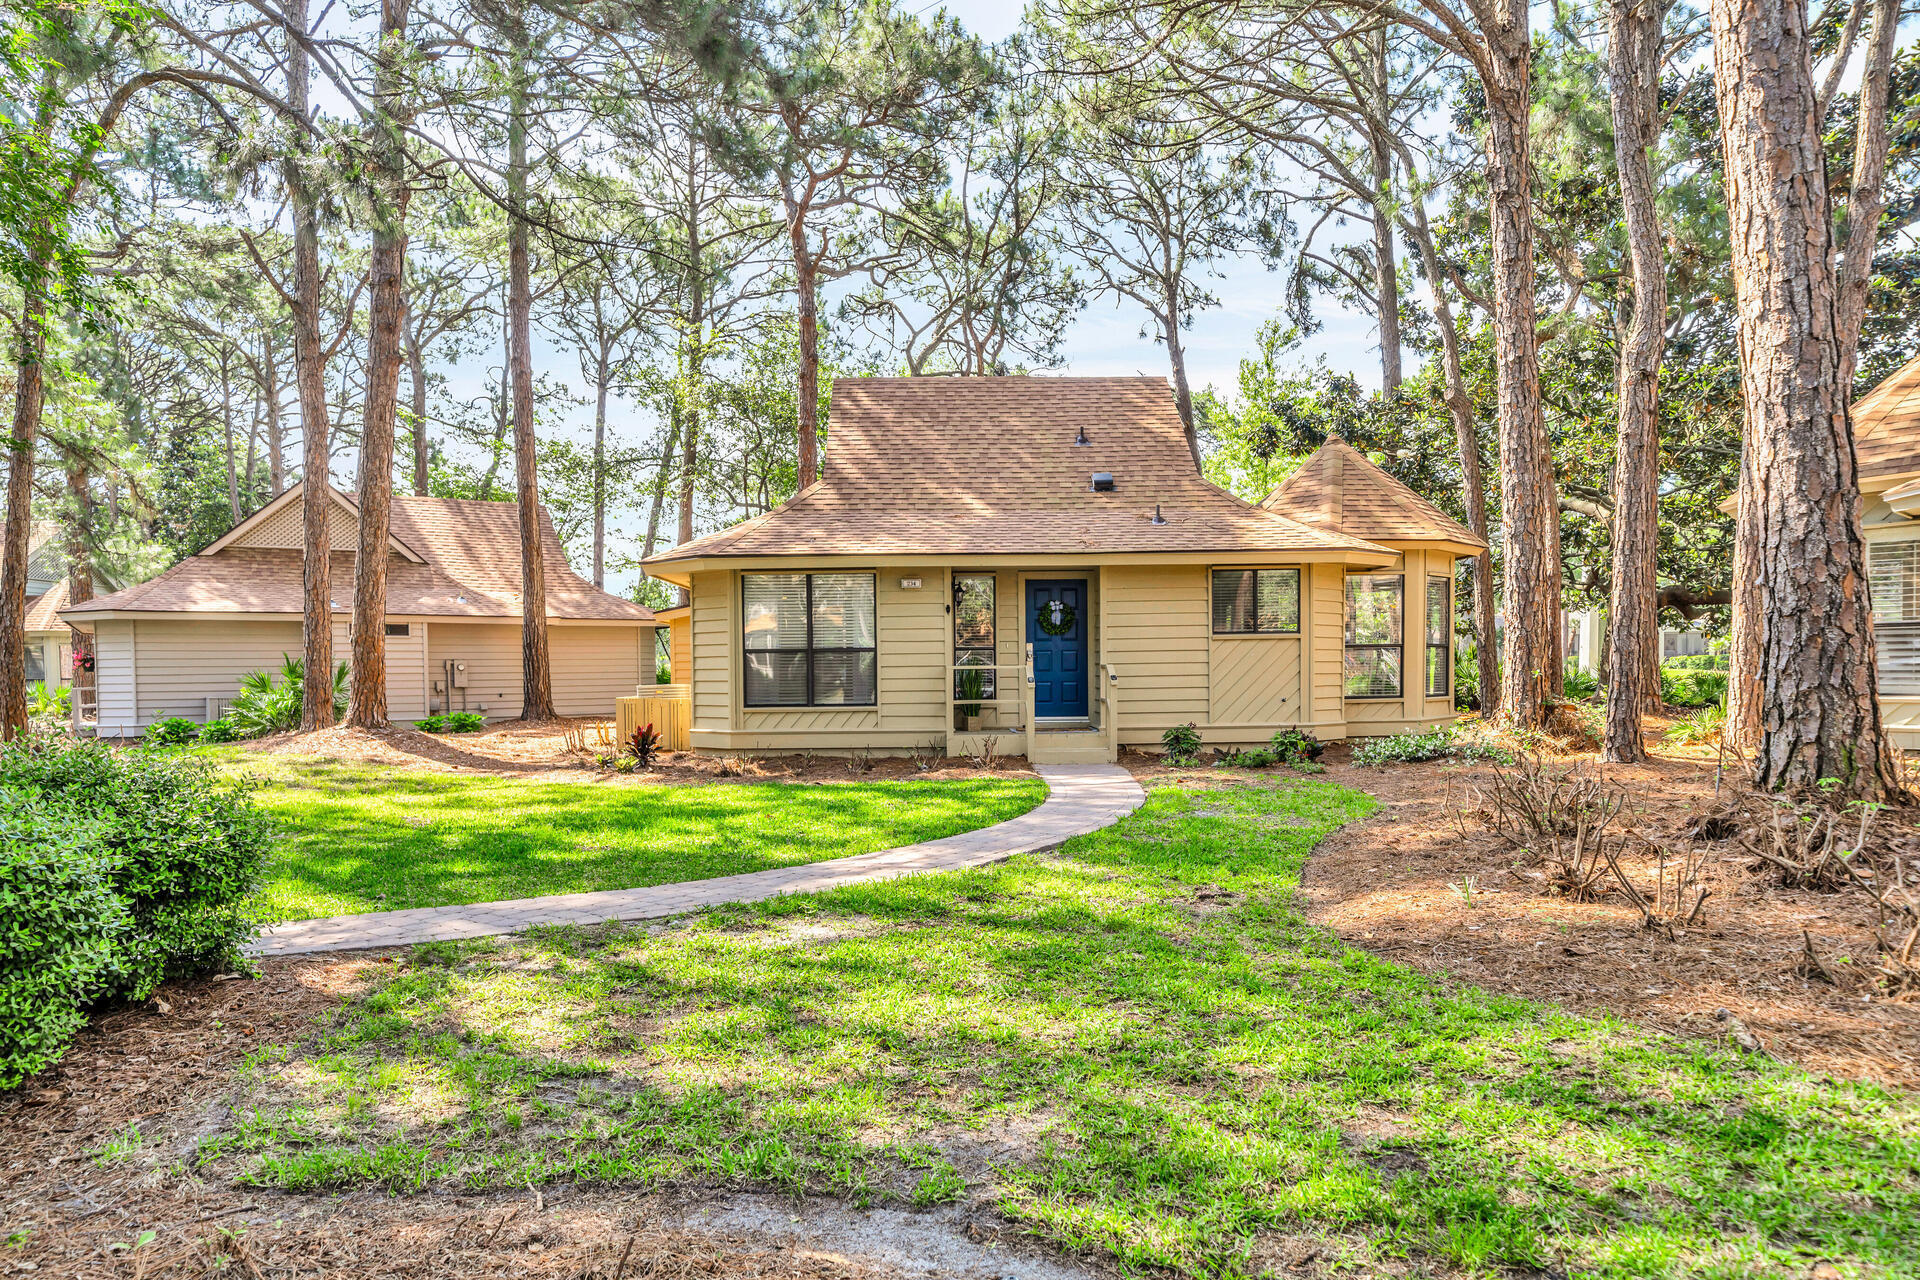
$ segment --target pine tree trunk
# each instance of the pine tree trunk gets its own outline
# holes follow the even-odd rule
[[[531,345],[531,268],[527,206],[528,162],[524,95],[528,56],[523,28],[516,31],[512,113],[508,125],[508,172],[509,318],[513,397],[513,428],[522,565],[523,677],[522,721],[544,721],[554,718],[545,598],[544,561],[538,487]]]
[[[1390,398],[1399,392],[1403,379],[1393,192],[1393,160],[1388,140],[1381,132],[1387,125],[1391,89],[1387,56],[1387,31],[1383,24],[1367,34],[1370,94],[1369,147],[1371,163],[1375,285],[1378,319],[1383,393]]]
[[[95,599],[93,547],[97,534],[95,527],[95,505],[91,488],[90,471],[83,456],[69,452],[67,459],[66,484],[75,515],[68,527],[65,542],[69,607]],[[73,688],[76,708],[92,698],[81,698],[82,693],[91,695],[96,688],[96,673],[77,664],[71,669],[70,681]],[[70,651],[77,657],[90,649],[91,635],[73,626],[70,630]]]
[[[1180,340],[1180,314],[1177,297],[1170,288],[1165,301],[1165,314],[1159,318],[1166,341],[1176,405],[1183,424],[1185,436],[1196,471],[1202,470],[1202,464],[1184,350]]]
[[[293,314],[294,371],[303,435],[302,485],[303,547],[303,666],[310,677],[304,683],[301,729],[308,732],[333,726],[335,719],[332,685],[333,658],[330,508],[330,428],[320,318],[321,276],[316,201],[295,160],[283,168],[293,222],[294,309]],[[301,41],[289,33],[287,59],[288,102],[295,115],[309,119],[310,57]],[[301,35],[307,33],[308,0],[286,0],[287,24]]]
[[[407,163],[400,127],[404,117],[403,89],[393,62],[401,53],[407,25],[407,0],[382,0],[381,57],[376,69],[376,164],[372,245],[369,260],[369,333],[361,465],[360,518],[351,637],[352,662],[349,724],[370,730],[387,725],[385,641],[386,590],[395,435],[400,371],[403,358],[402,323],[406,305],[407,208],[409,197]],[[328,673],[308,670],[307,685],[329,685]]]
[[[804,222],[796,215],[790,219],[789,233],[795,269],[798,304],[799,369],[798,374],[798,486],[803,489],[817,481],[819,470],[818,441],[818,342],[816,265],[808,246]]]
[[[1659,368],[1663,354],[1667,305],[1664,257],[1650,157],[1658,132],[1660,58],[1666,0],[1612,0],[1608,41],[1615,147],[1631,263],[1632,317],[1619,357],[1617,437],[1614,480],[1613,565],[1606,664],[1608,675],[1603,760],[1631,763],[1645,759],[1641,715],[1658,702],[1657,525]]]
[[[27,567],[30,551],[34,456],[44,400],[44,351],[45,295],[36,282],[24,289],[20,326],[16,334],[19,344],[10,439],[4,546],[0,548],[0,741],[26,733],[25,622]]]
[[[267,377],[267,432],[269,456],[269,482],[271,498],[278,498],[286,489],[283,389],[278,353],[273,337],[270,333],[265,342],[265,369]]]
[[[1539,389],[1530,181],[1530,45],[1526,4],[1513,0],[1503,23],[1487,30],[1488,75],[1484,79],[1490,125],[1487,144],[1505,568],[1503,610],[1506,625],[1499,706],[1502,718],[1514,728],[1539,727],[1562,685],[1559,607],[1561,591],[1556,486]]]
[[[0,537],[0,742],[27,732],[25,665],[25,595],[31,535],[34,462],[45,397],[44,369],[46,312],[45,274],[52,264],[51,228],[36,225],[29,233],[26,268],[21,288],[20,323],[13,335],[16,342],[13,416],[7,443],[8,480],[4,532]],[[43,143],[51,140],[58,102],[56,70],[50,65],[44,72],[32,135]]]
[[[708,287],[702,262],[703,242],[698,195],[690,181],[689,192],[688,248],[688,278],[691,284],[688,317],[692,342],[688,348],[685,368],[687,381],[686,418],[682,428],[678,507],[677,542],[683,544],[692,540],[694,533],[694,500],[699,461],[701,408],[704,398],[704,357],[706,353]]]
[[[220,369],[226,486],[232,524],[237,525],[242,518],[236,441],[234,433],[232,416],[231,353],[223,347],[220,354]]]
[[[1446,402],[1454,428],[1468,528],[1490,547],[1474,558],[1471,571],[1473,624],[1476,641],[1477,684],[1482,717],[1489,717],[1498,708],[1499,670],[1495,624],[1496,608],[1483,470],[1472,399],[1465,384],[1458,325],[1444,287],[1445,278],[1424,210],[1416,205],[1412,210],[1411,235],[1432,290],[1434,314],[1442,345],[1442,365]]]
[[[427,420],[427,379],[423,352],[417,336],[417,320],[411,305],[410,289],[403,326],[409,376],[413,487],[414,495],[424,497],[429,495],[429,436]]]
[[[604,589],[606,524],[606,462],[605,441],[610,375],[607,341],[603,333],[598,350],[596,369],[596,400],[593,461],[593,524],[592,581],[597,588]]]
[[[1882,730],[1874,674],[1874,648],[1856,463],[1850,426],[1818,108],[1811,69],[1806,10],[1801,0],[1714,0],[1711,11],[1742,375],[1752,476],[1743,475],[1743,505],[1758,534],[1746,564],[1761,579],[1759,616],[1760,736],[1753,781],[1764,790],[1821,790],[1832,797],[1878,799],[1900,790]]]

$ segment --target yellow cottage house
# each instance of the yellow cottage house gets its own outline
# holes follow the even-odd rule
[[[1157,747],[1167,727],[1194,722],[1209,745],[1262,743],[1280,728],[1297,727],[1322,739],[1413,731],[1452,720],[1453,562],[1483,546],[1470,532],[1342,443],[1332,440],[1262,505],[1249,504],[1204,480],[1190,455],[1171,391],[1159,378],[976,377],[838,380],[822,477],[775,510],[649,558],[646,572],[691,591],[686,675],[675,653],[673,682],[690,686],[692,747],[717,752],[979,750],[987,740],[1040,764],[1113,760],[1121,746]]]
[[[1883,721],[1897,747],[1920,750],[1920,358],[1916,358],[1855,403],[1851,411],[1868,556],[1876,647],[1877,677]]]

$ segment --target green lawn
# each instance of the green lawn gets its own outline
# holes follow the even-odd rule
[[[1687,1277],[1805,1275],[1822,1258],[1853,1278],[1920,1274],[1920,1110],[1911,1096],[1817,1078],[1773,1062],[1440,982],[1345,945],[1303,921],[1292,896],[1303,861],[1318,838],[1373,807],[1369,798],[1324,782],[1286,781],[1215,790],[1155,789],[1145,809],[1052,855],[706,913],[667,929],[553,930],[522,941],[424,945],[349,1003],[317,1041],[262,1052],[236,1088],[231,1117],[200,1145],[200,1171],[283,1188],[518,1188],[546,1182],[757,1187],[922,1205],[983,1193],[1025,1228],[1062,1246],[1107,1251],[1136,1274],[1157,1267],[1201,1277],[1282,1273],[1278,1242],[1305,1240],[1363,1275],[1402,1259],[1472,1273]]]
[[[1044,784],[1033,778],[855,783],[809,786],[769,783],[686,786],[621,785],[397,772],[366,766],[298,760],[240,769],[260,779],[259,797],[285,832],[261,897],[266,908],[278,920],[662,884],[794,865],[904,845],[991,825],[1031,809],[1045,797]]]

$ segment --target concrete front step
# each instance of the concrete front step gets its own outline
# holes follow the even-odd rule
[[[1042,730],[1034,735],[1029,754],[1031,765],[1112,763],[1103,732],[1096,730]]]

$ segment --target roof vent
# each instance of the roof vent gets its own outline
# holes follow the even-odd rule
[[[1113,473],[1101,472],[1094,472],[1091,477],[1091,491],[1098,493],[1114,492],[1115,487]]]
[[[1167,523],[1162,514],[1160,503],[1156,502],[1154,514],[1150,522],[1152,525],[1164,525]]]
[[[1074,446],[1079,447],[1089,446],[1090,442],[1086,434],[1084,423],[1078,426]]]

